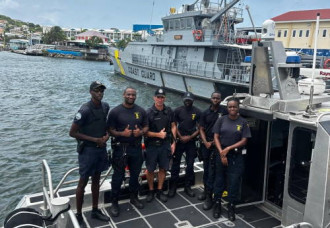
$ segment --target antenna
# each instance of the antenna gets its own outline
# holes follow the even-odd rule
[[[149,32],[151,33],[152,21],[153,17],[154,5],[155,1],[153,0],[153,2],[151,16],[149,28]]]
[[[310,93],[309,104],[306,111],[308,114],[308,115],[312,116],[316,114],[315,113],[313,109],[313,102],[314,84],[314,79],[315,69],[316,61],[317,47],[318,37],[319,25],[320,13],[317,13],[316,23],[315,34],[314,39],[315,37],[314,44],[313,62],[312,71],[312,84],[310,89]]]
[[[251,15],[249,10],[249,6],[247,4],[246,7],[245,7],[247,11],[251,22],[255,33],[256,38],[258,41],[258,37],[256,29]]]

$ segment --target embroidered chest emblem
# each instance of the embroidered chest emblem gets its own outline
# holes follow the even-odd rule
[[[241,131],[242,125],[236,125],[237,127],[237,131]]]
[[[138,119],[140,118],[140,113],[138,112],[134,112],[135,118]]]
[[[196,116],[196,114],[192,114],[192,120],[195,120]]]

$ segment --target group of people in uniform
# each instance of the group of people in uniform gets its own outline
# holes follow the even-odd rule
[[[152,202],[156,196],[161,202],[166,203],[168,198],[175,197],[179,181],[181,159],[184,153],[186,165],[184,181],[184,193],[190,197],[195,197],[195,192],[192,188],[194,181],[194,162],[197,156],[196,140],[201,140],[200,153],[204,168],[203,180],[204,184],[204,191],[198,196],[198,200],[204,200],[203,209],[210,210],[213,206],[213,216],[218,219],[221,214],[221,202],[222,194],[226,189],[228,193],[228,217],[231,221],[235,221],[235,205],[238,200],[240,179],[244,170],[244,147],[251,134],[246,120],[239,115],[239,100],[235,98],[229,98],[227,105],[227,109],[220,107],[221,93],[216,91],[211,94],[211,106],[202,112],[194,105],[194,95],[190,92],[186,92],[183,96],[183,105],[173,110],[165,105],[166,93],[163,88],[158,88],[153,95],[154,104],[146,110],[135,103],[137,92],[133,87],[127,87],[123,93],[123,103],[111,109],[107,103],[102,101],[106,86],[95,80],[90,86],[91,100],[81,106],[74,119],[70,131],[70,136],[77,139],[77,147],[80,177],[76,192],[76,199],[77,219],[82,228],[85,224],[82,215],[82,208],[85,188],[90,176],[92,181],[91,187],[93,208],[91,214],[92,218],[104,221],[111,219],[98,208],[98,203],[101,172],[109,168],[108,154],[106,149],[107,143],[111,135],[112,158],[111,164],[114,171],[112,176],[111,187],[112,200],[110,210],[110,215],[116,217],[120,215],[119,199],[121,186],[125,177],[125,168],[129,166],[130,176],[129,183],[130,203],[139,209],[145,208],[138,196],[139,186],[139,178],[144,160],[147,169],[146,176],[149,189],[146,198],[146,202]],[[168,192],[164,192],[164,186],[167,170],[171,173]],[[141,142],[145,142],[146,150],[144,154],[141,146]],[[158,181],[154,184],[155,170],[157,169]]]

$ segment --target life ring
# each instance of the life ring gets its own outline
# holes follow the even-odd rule
[[[194,30],[193,33],[195,37],[196,40],[202,40],[203,36],[203,31],[201,30]]]
[[[324,65],[323,68],[326,69],[330,69],[330,59],[328,59],[324,61]]]

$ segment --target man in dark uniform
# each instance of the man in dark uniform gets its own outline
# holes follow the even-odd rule
[[[134,103],[136,98],[136,89],[129,87],[125,89],[123,94],[124,102],[110,111],[107,121],[107,124],[110,134],[116,138],[112,141],[113,149],[113,163],[114,172],[112,178],[112,204],[110,208],[110,214],[115,217],[119,216],[120,212],[118,201],[121,185],[124,179],[126,165],[128,165],[130,172],[129,186],[130,196],[130,203],[141,210],[144,206],[143,204],[138,198],[138,194],[139,184],[138,180],[143,160],[141,144],[142,136],[148,131],[148,126],[146,113],[144,109]]]
[[[177,134],[179,140],[177,143],[176,149],[174,154],[173,163],[171,171],[170,189],[167,196],[172,197],[176,194],[177,184],[179,177],[181,159],[184,152],[186,153],[186,163],[185,186],[184,190],[187,195],[191,197],[195,197],[195,193],[192,191],[191,186],[194,182],[194,170],[193,166],[195,158],[197,154],[195,141],[199,133],[198,126],[199,118],[200,120],[201,111],[197,108],[193,106],[194,96],[191,92],[186,92],[183,96],[183,101],[184,105],[175,109],[175,118],[178,127]]]
[[[215,158],[216,148],[214,144],[214,135],[212,131],[213,127],[216,122],[218,118],[227,113],[226,109],[220,106],[221,98],[221,93],[216,91],[211,94],[211,104],[209,108],[208,108],[202,113],[200,121],[200,137],[202,142],[201,145],[201,152],[203,160],[203,165],[204,171],[203,175],[204,191],[198,197],[199,200],[205,200],[203,207],[204,210],[208,210],[212,208],[213,202],[212,197],[214,178],[214,174]]]
[[[154,105],[150,108],[147,111],[149,130],[146,135],[148,137],[145,139],[146,149],[146,156],[147,178],[149,189],[147,197],[147,202],[151,202],[154,197],[154,172],[158,163],[159,166],[158,181],[156,196],[159,199],[163,202],[167,202],[167,196],[163,192],[163,185],[169,165],[170,156],[174,153],[175,149],[176,141],[176,124],[174,118],[174,113],[170,107],[165,106],[165,92],[162,88],[158,88],[155,92],[154,98]]]
[[[76,197],[77,219],[81,227],[85,226],[82,215],[82,207],[84,195],[84,190],[88,182],[89,176],[91,176],[92,180],[91,191],[92,189],[92,200],[93,208],[91,217],[102,221],[110,221],[109,217],[103,214],[98,207],[99,192],[100,184],[99,186],[101,172],[108,169],[109,165],[106,148],[106,143],[109,138],[106,127],[106,118],[110,108],[108,104],[101,101],[103,97],[104,91],[106,88],[103,84],[97,81],[91,83],[90,88],[91,100],[88,102],[82,105],[75,117],[70,130],[70,136],[76,138],[78,142],[77,148],[79,163],[79,171],[80,177],[76,192]]]

